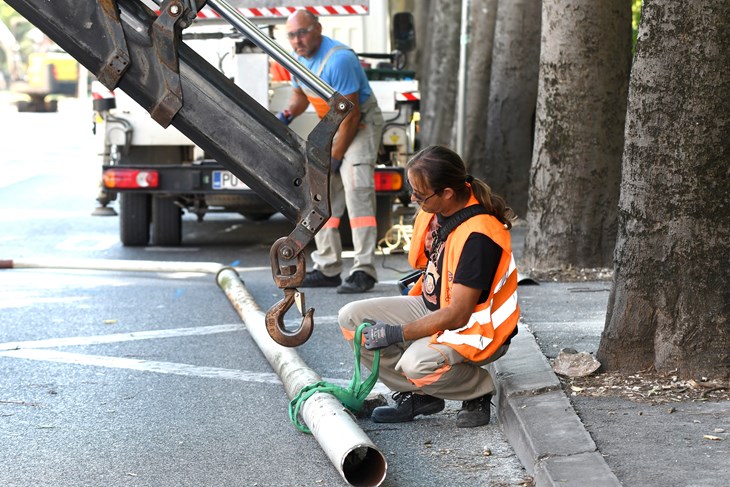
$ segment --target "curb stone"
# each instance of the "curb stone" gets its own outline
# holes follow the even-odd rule
[[[548,486],[565,486],[620,487],[621,483],[610,469],[561,388],[559,380],[537,344],[533,335],[522,322],[519,333],[512,341],[509,352],[487,367],[494,379],[496,387],[495,395],[497,415],[507,438],[527,472],[533,476],[537,487]]]

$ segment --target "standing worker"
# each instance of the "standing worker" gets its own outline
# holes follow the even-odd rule
[[[322,34],[322,27],[316,16],[306,10],[297,10],[286,21],[287,35],[298,61],[353,103],[353,109],[343,121],[333,139],[331,154],[331,177],[330,181],[331,217],[315,236],[316,250],[312,255],[314,269],[307,273],[301,287],[337,287],[337,293],[361,293],[373,288],[377,278],[374,262],[377,233],[375,210],[376,202],[374,182],[375,163],[384,123],[383,118],[358,57],[349,47]],[[287,108],[276,116],[286,124],[305,111],[311,102],[321,120],[329,109],[327,102],[293,78],[293,93]],[[342,244],[338,227],[346,208],[349,215],[354,251],[354,262],[349,275],[343,283],[340,275],[343,269]]]
[[[408,258],[414,269],[421,270],[419,278],[407,296],[383,297],[350,302],[340,310],[338,321],[346,339],[352,343],[357,327],[364,322],[374,323],[363,331],[365,349],[361,350],[361,363],[371,369],[374,350],[380,349],[379,379],[394,392],[395,406],[376,407],[370,416],[377,423],[393,423],[411,421],[417,416],[438,413],[445,408],[445,399],[463,401],[456,419],[456,427],[474,427],[488,424],[490,420],[490,403],[494,387],[490,374],[482,366],[500,358],[507,350],[511,338],[516,334],[520,311],[517,302],[517,273],[510,243],[511,212],[502,198],[494,194],[485,183],[468,175],[462,158],[445,147],[431,146],[420,151],[408,162],[407,173],[412,192],[411,199],[420,206],[414,224],[413,236]]]

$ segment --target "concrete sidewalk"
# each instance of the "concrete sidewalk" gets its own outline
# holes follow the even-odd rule
[[[536,285],[520,284],[518,298],[522,313],[519,333],[506,355],[489,367],[497,382],[497,414],[507,437],[527,471],[534,476],[537,486],[550,485],[585,487],[622,485],[629,487],[730,487],[730,391],[659,396],[645,384],[658,377],[644,377],[640,372],[624,379],[615,376],[602,387],[601,375],[591,377],[599,385],[593,388],[577,380],[567,395],[550,364],[562,349],[569,348],[595,355],[605,323],[607,307],[612,283],[608,281],[583,281],[579,282],[543,282]],[[525,221],[518,221],[512,229],[512,243],[519,270],[526,272],[520,265],[526,231]],[[654,386],[659,390],[681,390],[671,378]]]
[[[632,398],[615,395],[587,395],[578,386],[567,396],[549,363],[563,347],[595,353],[603,326],[611,283],[606,281],[574,283],[545,283],[520,287],[518,292],[522,314],[520,331],[506,355],[489,367],[497,382],[496,404],[498,416],[507,437],[527,471],[534,476],[537,486],[594,486],[729,487],[730,480],[730,403],[722,393],[703,400],[673,400],[668,403],[644,398],[639,394]]]

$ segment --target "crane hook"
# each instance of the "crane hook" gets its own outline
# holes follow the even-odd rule
[[[271,267],[274,280],[278,287],[282,288],[284,292],[284,298],[271,307],[266,313],[265,320],[267,330],[272,339],[282,346],[293,347],[301,345],[307,341],[312,333],[314,324],[313,319],[314,309],[310,308],[304,313],[304,294],[297,290],[297,286],[301,284],[305,276],[305,258],[303,252],[296,253],[297,265],[281,265],[279,261],[280,252],[287,257],[293,253],[292,249],[286,245],[287,239],[283,237],[276,241],[270,250]],[[295,302],[303,318],[300,326],[295,330],[290,331],[286,329],[284,322],[284,316]]]
[[[277,303],[268,310],[265,317],[266,327],[271,338],[279,344],[286,347],[296,347],[306,342],[312,334],[314,324],[313,320],[314,308],[309,308],[306,312],[302,312],[304,295],[295,288],[284,288],[284,298]],[[291,331],[287,330],[283,321],[283,317],[296,301],[302,316],[302,321],[298,329]]]

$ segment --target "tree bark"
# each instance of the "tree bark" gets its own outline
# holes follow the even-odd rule
[[[527,211],[529,175],[533,141],[533,122],[537,97],[541,20],[540,0],[500,0],[497,11],[489,95],[485,164],[474,174],[485,180],[495,192],[503,196],[518,215],[524,217]]]
[[[541,20],[543,25],[535,140],[530,179],[530,195],[523,265],[541,270],[570,267],[611,267],[616,234],[616,219],[631,50],[631,0],[544,0]]]
[[[605,369],[631,372],[652,366],[659,371],[674,371],[684,377],[730,378],[730,106],[730,2],[709,0],[678,2],[667,0],[644,0],[637,50],[631,81],[619,209],[614,281],[609,303],[606,325],[597,354]]]
[[[475,175],[484,175],[487,167],[486,144],[490,78],[497,8],[498,0],[472,0],[470,6],[469,39],[468,46],[466,92],[466,107],[464,141],[464,152],[462,156],[470,172]],[[455,141],[455,132],[451,139]]]
[[[423,44],[424,48],[421,52],[420,67],[421,120],[420,139],[421,145],[437,144],[450,146],[452,129],[456,119],[457,76],[459,65],[461,2],[449,0],[430,0],[428,28]]]

